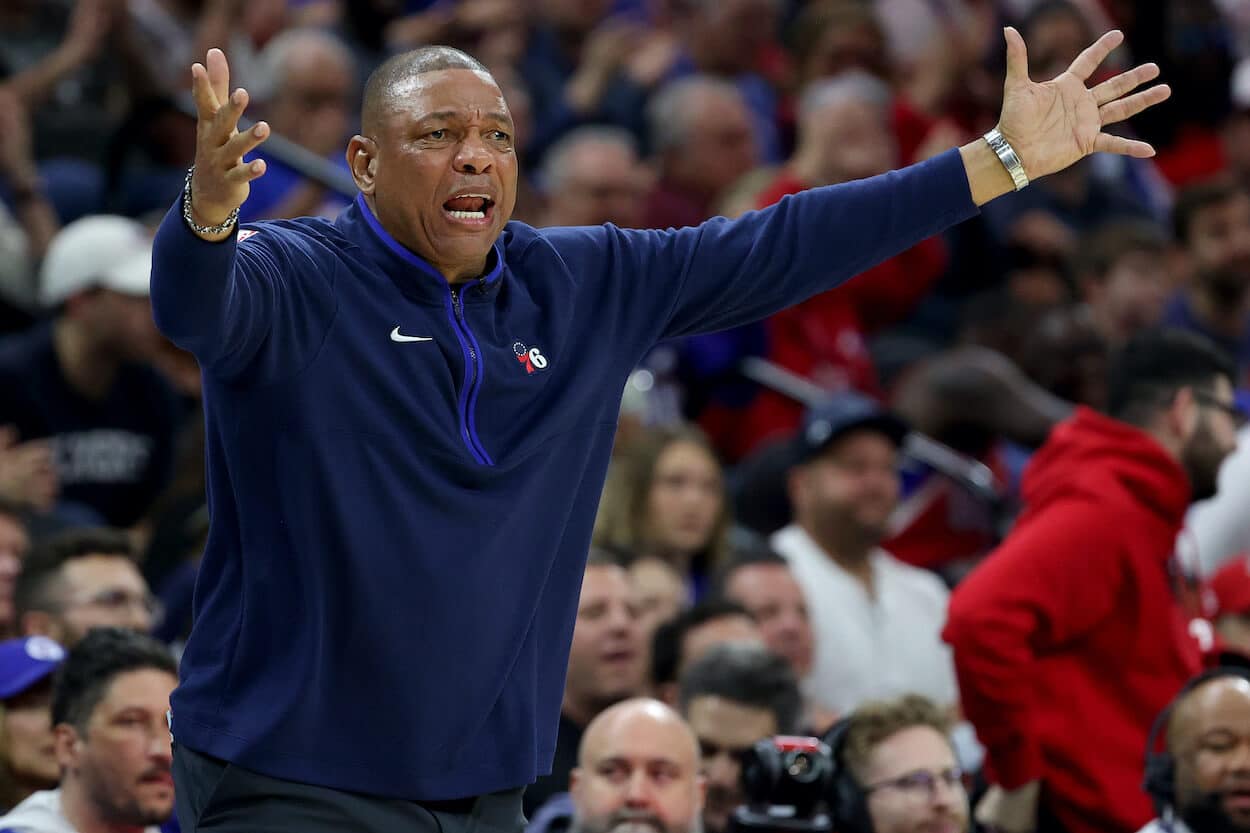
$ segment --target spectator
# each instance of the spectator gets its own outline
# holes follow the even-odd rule
[[[585,728],[602,710],[626,698],[641,695],[645,682],[644,647],[631,583],[626,570],[606,553],[592,550],[584,574],[574,629],[554,760],[550,774],[540,778],[525,790],[523,806],[530,815],[550,797],[567,789],[569,772],[575,764]]]
[[[764,644],[762,635],[747,609],[734,602],[721,599],[708,599],[697,604],[658,628],[653,638],[651,654],[651,683],[653,691],[658,698],[674,706],[679,703],[679,681],[688,667],[715,645],[733,642]]]
[[[51,717],[53,674],[64,658],[63,647],[44,637],[30,637],[23,639],[11,639],[0,643],[0,812],[7,812],[38,790],[55,789],[61,775],[55,751]]]
[[[1234,385],[1241,386],[1250,383],[1250,262],[1250,196],[1237,184],[1223,179],[1191,186],[1178,194],[1173,215],[1175,238],[1183,256],[1187,275],[1183,285],[1169,301],[1164,318],[1166,324],[1195,332],[1211,340],[1239,364],[1239,372]]]
[[[693,599],[703,596],[708,575],[723,558],[728,548],[729,508],[722,468],[703,434],[693,426],[654,430],[631,449],[618,456],[613,465],[596,520],[596,539],[599,544],[643,556],[657,556],[670,564],[688,581]]]
[[[52,709],[56,755],[62,774],[59,788],[36,792],[0,819],[0,831],[7,833],[128,833],[142,829],[144,833],[153,833],[172,816],[174,804],[171,744],[166,715],[169,710],[169,696],[178,682],[175,662],[162,646],[145,636],[124,630],[102,629],[91,634],[70,651],[56,680]]]
[[[1250,677],[1244,669],[1214,668],[1192,678],[1170,706],[1161,713],[1150,734],[1144,785],[1154,805],[1156,816],[1141,833],[1233,833],[1250,829],[1250,803],[1245,800],[1250,777]],[[1160,752],[1156,744],[1161,738],[1164,746]]]
[[[1200,646],[1190,633],[1170,580],[1169,559],[1189,502],[1214,492],[1219,464],[1236,440],[1230,364],[1207,342],[1187,333],[1149,331],[1129,341],[1114,361],[1109,383],[1109,417],[1084,408],[1056,428],[1033,460],[1023,482],[1024,508],[1008,539],[954,590],[944,637],[953,646],[964,710],[987,749],[986,774],[992,787],[978,808],[978,820],[1014,833],[1058,825],[1072,833],[1134,831],[1149,820],[1149,805],[1140,789],[1140,757],[1152,718],[1201,665]],[[1098,755],[1088,755],[1088,739],[1097,739]]]
[[[628,569],[634,585],[641,626],[645,642],[649,645],[657,627],[674,618],[689,606],[688,592],[685,579],[669,562],[654,556],[631,559]]]
[[[17,620],[15,606],[15,592],[17,580],[30,546],[30,540],[26,525],[25,514],[18,505],[0,497],[0,639],[16,634]]]
[[[1250,663],[1250,555],[1243,554],[1231,560],[1218,570],[1206,584],[1205,601],[1206,613],[1213,622],[1216,634],[1224,648],[1242,655]]]
[[[810,683],[813,697],[826,708],[843,713],[868,700],[919,692],[948,707],[957,704],[957,694],[949,650],[941,644],[940,633],[945,620],[948,591],[934,574],[905,564],[880,548],[900,493],[899,448],[907,429],[898,416],[863,397],[848,392],[812,409],[794,442],[789,488],[795,521],[771,537],[772,548],[787,559],[805,595],[812,620],[816,652]]]
[[[758,151],[750,114],[739,90],[731,83],[712,77],[695,75],[672,82],[657,92],[650,102],[648,111],[651,136],[651,148],[657,163],[659,180],[648,198],[645,225],[652,228],[677,228],[697,225],[712,216],[715,205],[739,177],[757,164]]]
[[[1181,542],[1190,542],[1196,549],[1196,565],[1201,575],[1211,575],[1231,558],[1241,553],[1250,552],[1250,512],[1245,511],[1250,495],[1250,426],[1245,426],[1239,431],[1237,448],[1226,459],[1220,471],[1217,493],[1208,499],[1196,502],[1191,508]],[[1243,392],[1238,394],[1238,401],[1243,412],[1250,411],[1250,394]]]
[[[802,707],[802,699],[794,672],[785,659],[757,643],[726,643],[713,646],[685,670],[680,679],[680,709],[700,743],[702,768],[707,786],[706,802],[703,810],[703,827],[709,833],[725,833],[734,810],[744,802],[741,760],[757,741],[780,734],[793,734],[799,730]]]
[[[119,627],[149,634],[160,615],[160,610],[137,566],[133,544],[124,532],[106,529],[68,530],[44,540],[24,565],[15,590],[16,614],[21,635],[44,635],[71,649],[91,630],[100,627]]]
[[[566,828],[571,816],[572,829],[580,833],[608,833],[646,828],[655,833],[698,833],[706,786],[700,771],[699,745],[686,722],[669,707],[655,700],[636,698],[617,704],[604,711],[589,725],[579,751],[577,768],[570,775],[570,794],[557,799],[534,820],[530,833]]]
[[[148,296],[151,253],[150,233],[136,221],[114,216],[91,216],[67,225],[55,238],[41,268],[41,301],[55,314],[52,321],[6,340],[0,347],[0,425],[14,425],[20,442],[47,438],[54,449],[59,485],[59,513],[80,521],[128,528],[137,522],[170,478],[179,407],[167,383],[147,364],[160,344]]]
[[[1084,235],[1077,248],[1076,272],[1082,296],[1097,331],[1111,348],[1117,348],[1139,331],[1159,325],[1162,318],[1170,284],[1167,263],[1169,241],[1161,229],[1146,221],[1121,220],[1106,224]]]
[[[835,726],[826,737],[835,759],[833,822],[837,833],[966,833],[969,829],[969,800],[950,734],[951,727],[945,710],[925,698],[909,694],[896,700],[864,703]]]
[[[541,226],[572,226],[595,225],[610,222],[625,228],[642,227],[646,195],[649,188],[647,171],[639,158],[635,139],[623,127],[587,126],[573,130],[560,139],[545,155],[542,173],[542,187],[545,192],[545,209]]]
[[[259,56],[260,76],[266,82],[257,89],[258,107],[274,132],[348,172],[344,151],[355,120],[356,67],[351,52],[338,38],[319,30],[285,30],[267,44]],[[312,215],[334,216],[348,204],[349,196],[328,192],[322,185],[306,180],[298,170],[260,149],[252,157],[266,160],[266,176],[256,182],[240,214],[241,222],[271,218],[287,218]]]

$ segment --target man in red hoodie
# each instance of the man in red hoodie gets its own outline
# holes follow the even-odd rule
[[[1154,332],[1132,339],[1114,361],[1109,380],[1109,417],[1083,407],[1055,429],[1027,470],[1023,484],[1024,508],[1009,538],[954,590],[943,637],[952,646],[963,708],[987,751],[986,772],[992,787],[978,807],[977,820],[1004,833],[1063,830],[1067,833],[1130,833],[1152,818],[1151,804],[1141,788],[1143,752],[1152,719],[1202,665],[1201,651],[1173,594],[1169,568],[1173,545],[1190,501],[1214,494],[1220,461],[1235,447],[1238,416],[1233,397],[1231,363],[1206,341],[1178,331]]]

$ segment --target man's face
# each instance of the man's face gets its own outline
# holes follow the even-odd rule
[[[687,604],[688,592],[681,575],[667,562],[655,557],[641,557],[630,563],[629,572],[635,595],[635,605],[638,612],[645,647],[658,627],[676,616]]]
[[[805,676],[812,666],[813,638],[805,598],[789,567],[783,564],[747,564],[735,570],[726,582],[725,595],[741,604],[751,612],[768,647],[788,660],[799,677]]]
[[[1240,193],[1222,202],[1210,204],[1193,214],[1185,247],[1194,265],[1196,280],[1219,298],[1230,304],[1239,302],[1250,283],[1250,196]]]
[[[575,808],[574,830],[578,833],[695,833],[703,803],[704,785],[699,770],[697,751],[687,730],[674,720],[656,720],[644,714],[635,714],[626,719],[614,721],[584,740],[580,765],[570,775],[570,790]]]
[[[488,75],[470,70],[458,69],[422,73],[409,79],[394,90],[388,106],[379,121],[372,191],[379,219],[398,239],[445,274],[470,279],[484,267],[486,256],[512,214],[516,198],[517,169],[512,120],[500,89]],[[358,177],[360,161],[353,160],[348,156]]]
[[[591,566],[585,571],[570,655],[565,696],[580,703],[589,703],[595,711],[640,691],[645,673],[640,624],[631,583],[625,569],[614,566]]]
[[[1102,334],[1117,343],[1142,330],[1155,326],[1161,321],[1169,290],[1169,279],[1164,259],[1158,253],[1145,250],[1126,252],[1117,259],[1105,276],[1091,300],[1102,309],[1104,319],[1114,327],[1114,332]]]
[[[724,833],[734,810],[744,802],[740,780],[742,756],[758,741],[776,735],[778,728],[774,714],[767,709],[753,707],[717,696],[705,695],[692,698],[685,716],[700,743],[703,770],[707,783],[707,797],[703,815],[704,826],[708,833]]]
[[[1218,475],[1224,459],[1236,448],[1238,424],[1232,413],[1234,399],[1231,386],[1227,379],[1219,377],[1214,386],[1195,389],[1194,394],[1198,413],[1194,428],[1181,449],[1181,462],[1189,477],[1191,485],[1191,499],[1197,501],[1212,497],[1218,492]]]
[[[84,735],[65,723],[57,727],[57,751],[66,784],[71,780],[78,781],[100,820],[108,825],[157,826],[169,819],[173,809],[174,787],[171,771],[171,743],[166,719],[170,695],[178,681],[173,675],[153,668],[120,673],[108,687],[104,697],[91,715]]]
[[[305,50],[294,50],[289,58],[282,86],[274,96],[269,120],[274,130],[320,156],[341,152],[351,126],[354,83],[352,67],[345,62],[342,54],[318,44]]]
[[[645,173],[636,155],[628,148],[609,141],[588,141],[571,150],[565,158],[565,168],[559,188],[547,197],[547,226],[581,226],[598,225],[609,222],[625,228],[637,228],[642,226],[647,188]]]
[[[61,568],[59,598],[56,615],[52,617],[51,631],[45,634],[68,648],[80,641],[90,629],[101,627],[122,627],[149,634],[154,626],[155,603],[145,580],[131,559],[122,556],[101,554],[82,556],[68,562]]]
[[[756,166],[759,151],[750,113],[740,96],[708,92],[693,97],[688,117],[690,127],[684,144],[677,153],[674,163],[668,167],[667,174],[673,181],[706,199],[715,199],[721,195],[745,173]]]
[[[735,614],[721,616],[689,629],[683,639],[678,672],[678,678],[693,663],[703,656],[711,647],[730,642],[745,642],[764,645],[762,633],[756,623],[749,616]]]
[[[796,510],[804,526],[824,531],[836,539],[849,537],[875,544],[887,534],[889,517],[897,505],[899,494],[898,453],[894,443],[882,433],[870,430],[856,430],[835,440],[820,456],[800,467],[795,474],[795,498]]]
[[[14,601],[14,592],[17,578],[21,570],[21,566],[29,548],[29,539],[24,526],[15,517],[0,513],[0,623],[13,624],[15,614]]]
[[[120,359],[132,361],[144,361],[153,357],[161,345],[161,336],[155,325],[149,297],[126,294],[103,288],[97,288],[81,295],[81,314],[96,348],[104,350]]]
[[[883,173],[897,166],[896,140],[889,127],[887,114],[883,107],[867,101],[847,99],[835,102],[814,112],[805,124],[820,151],[823,185],[862,179]]]
[[[1202,686],[1190,695],[1179,731],[1175,733],[1173,753],[1176,761],[1176,810],[1195,833],[1221,833],[1250,830],[1250,683],[1243,680],[1221,678]]]
[[[696,36],[705,47],[701,50],[707,65],[700,69],[717,74],[731,75],[752,70],[754,58],[773,36],[777,24],[778,4],[773,0],[716,0],[716,2],[702,2],[695,4],[698,10],[694,23]]]
[[[869,791],[867,805],[875,833],[965,833],[968,829],[968,799],[950,743],[936,730],[927,726],[913,726],[896,732],[877,745],[869,755],[863,784]]]

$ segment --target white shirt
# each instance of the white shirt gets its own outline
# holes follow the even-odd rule
[[[0,819],[0,831],[12,830],[21,833],[79,833],[64,817],[61,804],[61,790],[55,790],[35,792]],[[158,826],[144,828],[144,833],[160,833]]]
[[[1184,566],[1195,570],[1204,578],[1209,578],[1233,557],[1250,551],[1250,425],[1239,432],[1237,449],[1224,460],[1218,476],[1218,493],[1211,498],[1195,503],[1190,509],[1178,543],[1178,550],[1183,553],[1192,548],[1196,562]]]
[[[958,696],[950,648],[939,637],[946,620],[949,592],[939,578],[930,572],[904,564],[880,548],[870,554],[875,597],[870,597],[864,585],[840,566],[798,525],[792,524],[771,536],[772,549],[787,559],[806,599],[815,643],[813,668],[805,683],[807,695],[824,706],[843,714],[867,700],[888,699],[911,693],[925,695],[943,707],[957,702]]]

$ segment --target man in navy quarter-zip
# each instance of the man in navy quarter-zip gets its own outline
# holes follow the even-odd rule
[[[1007,29],[1008,69],[1000,127],[985,137],[901,172],[789,196],[766,210],[676,231],[624,230],[612,226],[536,229],[510,220],[518,182],[512,121],[499,88],[480,63],[450,48],[428,47],[388,59],[366,84],[361,131],[346,150],[360,195],[338,218],[261,222],[239,231],[236,212],[265,165],[243,158],[267,136],[266,124],[236,132],[248,96],[230,91],[226,58],[216,49],[191,71],[199,117],[195,166],[155,240],[151,291],[156,323],[171,340],[197,357],[203,373],[211,528],[198,579],[195,618],[171,712],[180,823],[186,832],[520,830],[521,790],[551,766],[580,582],[627,374],[656,341],[744,324],[807,298],[976,213],[978,205],[1097,151],[1147,156],[1152,148],[1101,130],[1167,97],[1166,86],[1131,92],[1159,72],[1149,64],[1088,88],[1085,81],[1123,36],[1108,32],[1050,83],[1030,82],[1023,40]]]

